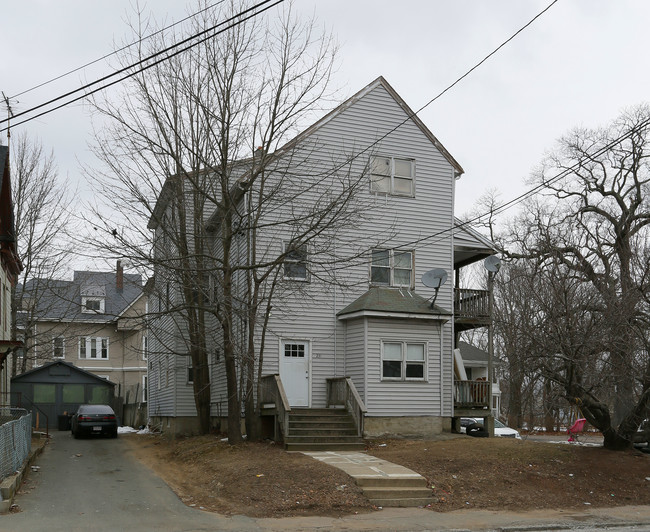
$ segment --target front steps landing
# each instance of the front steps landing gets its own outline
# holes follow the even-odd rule
[[[431,504],[433,494],[424,477],[409,469],[361,452],[330,451],[326,452],[303,452],[305,454],[342,470],[352,477],[361,488],[372,504],[379,507],[422,507]]]

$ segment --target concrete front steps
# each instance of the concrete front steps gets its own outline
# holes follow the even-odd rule
[[[289,415],[289,426],[288,433],[284,438],[285,448],[289,451],[356,451],[365,449],[364,439],[358,436],[358,431],[353,418],[348,412],[342,409],[301,409],[293,408]]]
[[[372,504],[378,507],[419,507],[426,506],[432,503],[432,491],[427,485],[426,479],[422,477],[418,478],[396,478],[356,477],[355,481],[362,489],[364,494]]]
[[[304,453],[313,458],[340,469],[352,477],[372,504],[379,507],[420,507],[430,505],[433,501],[433,491],[427,485],[426,479],[414,471],[402,466],[365,453],[340,451],[320,452],[316,451]]]

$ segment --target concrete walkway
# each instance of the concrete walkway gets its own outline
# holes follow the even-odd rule
[[[342,470],[350,476],[361,489],[371,504],[378,508],[389,507],[425,507],[431,505],[433,501],[433,493],[425,478],[412,470],[362,452],[346,451],[326,451],[324,452],[305,452],[305,454]]]
[[[364,479],[373,478],[402,479],[425,479],[421,475],[407,468],[387,461],[362,452],[344,451],[322,451],[318,452],[303,452],[305,454],[330,465],[341,469],[356,480],[360,478]]]

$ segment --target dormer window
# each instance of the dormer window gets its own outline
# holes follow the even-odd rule
[[[104,314],[105,312],[105,303],[106,293],[105,286],[89,282],[81,284],[81,309],[83,313]]]
[[[90,297],[82,297],[82,312],[86,313],[90,313],[103,314],[105,311],[104,302],[104,298]]]

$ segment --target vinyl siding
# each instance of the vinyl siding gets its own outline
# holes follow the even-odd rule
[[[339,227],[326,230],[309,241],[310,282],[282,281],[278,287],[266,335],[262,374],[278,373],[281,339],[309,340],[311,345],[311,407],[325,406],[326,378],[340,376],[351,376],[371,415],[452,415],[452,346],[453,330],[451,322],[443,326],[443,349],[440,353],[440,324],[430,321],[383,319],[338,320],[337,313],[368,290],[370,269],[367,251],[377,247],[414,251],[413,283],[416,293],[430,299],[435,293],[420,282],[422,274],[433,268],[444,268],[451,278],[439,291],[435,304],[451,312],[453,299],[453,247],[452,237],[455,170],[451,164],[418,126],[410,120],[401,125],[406,117],[405,111],[382,85],[378,84],[293,145],[276,164],[277,170],[268,185],[277,185],[280,193],[268,202],[257,244],[258,260],[272,260],[283,252],[283,243],[301,230],[300,222],[287,223],[291,215],[308,213],[341,192],[347,180],[363,177],[362,186],[352,205],[360,214],[347,220]],[[382,338],[428,341],[427,382],[381,383],[379,347]],[[369,176],[364,176],[372,153],[415,160],[415,197],[375,195],[371,193]],[[225,412],[226,389],[222,358],[213,361],[211,390],[214,415]],[[176,403],[178,416],[190,410],[182,381],[176,379],[176,392],[160,399]],[[183,331],[170,321],[161,320],[162,328],[176,339],[175,349],[181,349]],[[236,241],[234,253],[238,261],[246,260],[246,241]],[[245,288],[245,277],[239,274],[233,281],[241,295]],[[219,350],[220,332],[216,326],[210,349]],[[289,165],[290,172],[282,173],[282,165]],[[344,257],[357,257],[342,265]],[[213,253],[220,254],[217,239]]]
[[[366,319],[355,319],[346,322],[346,354],[345,375],[351,378],[361,398],[367,403],[368,398],[365,372],[366,368]]]
[[[425,385],[410,382],[405,396],[401,386],[395,384],[379,389],[364,381],[362,333],[356,323],[349,323],[345,332],[345,363],[342,367],[335,355],[333,332],[338,331],[336,313],[363,294],[369,288],[369,265],[367,260],[358,260],[337,273],[338,280],[347,282],[349,289],[335,288],[317,280],[328,276],[327,268],[318,265],[324,254],[311,262],[312,274],[310,283],[285,282],[281,307],[275,304],[270,330],[277,341],[269,341],[265,358],[264,373],[276,373],[280,338],[309,339],[312,343],[312,407],[325,405],[325,381],[328,377],[351,375],[373,415],[404,415],[414,412],[440,414],[442,402],[446,411],[451,396],[441,399],[440,344],[438,331],[429,348],[429,382]],[[444,268],[451,276],[453,256],[451,234],[446,231],[452,224],[453,168],[415,124],[408,122],[387,137],[374,149],[378,154],[415,159],[415,197],[382,196],[370,194],[370,183],[363,187],[361,200],[367,205],[365,217],[356,227],[349,227],[335,248],[339,258],[378,246],[414,250],[414,290],[424,297],[433,297],[433,290],[423,286],[420,281],[422,274],[432,268]],[[405,119],[404,111],[381,85],[332,119],[292,153],[294,160],[301,160],[299,153],[309,153],[310,171],[318,176],[332,166],[332,152],[342,158],[346,151],[357,153]],[[451,379],[451,328],[445,337],[442,380]],[[440,288],[436,304],[450,311],[452,306],[452,282]],[[283,235],[276,229],[276,234],[268,234],[266,243],[269,254],[281,252]],[[421,325],[398,321],[391,324],[401,336],[413,326],[415,337],[422,336]],[[351,162],[351,172],[363,173],[370,155],[364,155]],[[383,404],[376,399],[387,391],[401,399]],[[290,206],[280,205],[274,212],[278,220],[285,216]],[[316,241],[311,244],[312,249],[326,248],[323,243]],[[306,168],[302,173],[299,168],[295,174],[309,176]]]
[[[368,389],[366,406],[371,416],[434,415],[440,415],[441,409],[440,387],[441,383],[440,360],[440,322],[417,320],[368,319],[367,360],[367,368]],[[426,381],[394,381],[382,380],[381,367],[381,341],[400,341],[426,344]]]

